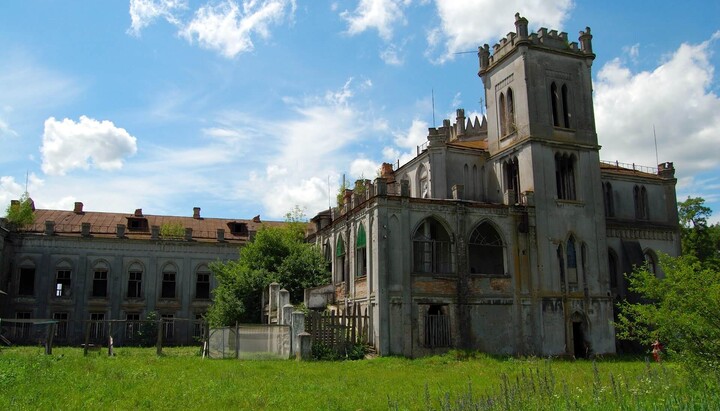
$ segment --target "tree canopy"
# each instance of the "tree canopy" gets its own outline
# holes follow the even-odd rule
[[[213,293],[213,303],[208,312],[210,323],[216,326],[233,324],[237,322],[259,322],[261,313],[261,294],[270,283],[277,282],[290,293],[291,303],[303,300],[303,289],[328,283],[330,278],[326,263],[320,251],[315,246],[304,241],[305,226],[300,212],[297,209],[286,216],[286,224],[282,226],[263,226],[249,243],[240,250],[240,259],[231,261],[213,263],[210,267],[219,282]]]
[[[26,191],[17,202],[11,202],[6,209],[6,218],[9,223],[14,225],[17,227],[23,227],[34,223],[35,219],[34,210],[34,203]]]
[[[620,302],[620,312],[616,327],[620,339],[632,340],[648,345],[657,339],[665,346],[666,350],[692,368],[698,368],[720,373],[720,270],[713,266],[699,261],[695,256],[690,255],[674,258],[663,255],[660,259],[660,264],[665,274],[665,278],[658,278],[645,267],[638,268],[628,277],[630,290],[639,294],[645,300],[638,303]]]
[[[712,214],[712,210],[704,204],[705,200],[699,197],[695,198],[689,197],[686,200],[678,203],[678,216],[681,227],[681,237],[682,251],[683,255],[692,255],[702,262],[712,263],[719,267],[720,257],[720,227],[718,224],[708,225],[708,220]]]

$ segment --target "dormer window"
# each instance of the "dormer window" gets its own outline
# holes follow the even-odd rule
[[[232,234],[236,236],[247,236],[248,234],[248,228],[246,223],[240,222],[229,222],[228,225],[229,228],[231,233]]]
[[[148,223],[147,218],[141,217],[140,218],[136,217],[127,217],[127,226],[128,230],[135,231],[148,231]]]

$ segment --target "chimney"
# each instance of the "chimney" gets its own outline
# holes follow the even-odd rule
[[[392,177],[394,173],[392,164],[388,163],[383,163],[381,167],[381,177],[383,178],[387,178]]]
[[[134,215],[136,217],[143,217],[142,209],[140,208],[135,210]]]
[[[260,223],[261,222],[260,215],[256,215],[258,216],[253,217],[252,221],[256,223]]]
[[[83,209],[83,203],[81,202],[75,202],[74,205],[74,213],[77,214],[84,214]]]
[[[200,207],[194,207],[193,210],[193,218],[196,219],[201,219],[200,213],[201,209]]]

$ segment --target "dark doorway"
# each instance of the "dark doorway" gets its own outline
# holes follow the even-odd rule
[[[588,354],[587,344],[586,344],[583,330],[582,323],[578,321],[574,321],[572,324],[573,345],[575,358],[587,358]]]

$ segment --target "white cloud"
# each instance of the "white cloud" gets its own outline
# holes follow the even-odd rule
[[[137,152],[136,138],[130,135],[125,129],[116,127],[111,121],[98,121],[82,115],[77,123],[70,119],[58,121],[53,117],[48,118],[44,124],[43,142],[40,149],[43,157],[42,169],[46,173],[52,175],[62,175],[71,170],[77,168],[88,169],[91,164],[99,169],[106,170],[121,169],[124,158]]]
[[[370,29],[376,29],[381,38],[388,41],[393,37],[393,24],[405,24],[406,22],[403,10],[412,2],[408,0],[360,0],[356,9],[352,12],[345,10],[340,15],[348,24],[347,33],[351,35],[359,34]]]
[[[270,35],[269,24],[279,24],[283,22],[287,14],[293,15],[296,8],[295,0],[245,0],[239,5],[235,0],[226,0],[216,5],[206,4],[197,10],[193,19],[179,33],[191,43],[196,39],[201,47],[217,51],[227,58],[232,58],[241,53],[251,51],[255,48],[251,38],[253,34],[267,39]]]
[[[394,164],[399,158],[400,166],[413,159],[417,154],[417,147],[422,145],[427,142],[428,124],[424,121],[415,119],[406,131],[394,133],[394,142],[397,147],[407,151],[403,152],[394,147],[385,147],[382,152],[386,159]]]
[[[148,26],[158,18],[164,18],[169,22],[176,25],[180,24],[178,17],[176,17],[175,12],[187,8],[187,0],[130,0],[129,13],[131,17],[131,26],[128,30],[128,33],[138,37],[142,29]]]
[[[427,39],[429,47],[427,55],[434,58],[437,62],[443,62],[452,58],[453,53],[470,49],[475,49],[485,43],[493,44],[506,35],[509,29],[514,29],[514,16],[517,11],[529,20],[529,24],[533,27],[538,27],[542,26],[554,29],[561,29],[563,23],[572,7],[572,0],[525,1],[519,0],[434,0],[440,20],[440,27],[428,32]]]
[[[600,142],[603,146],[601,156],[605,159],[649,165],[656,164],[653,136],[653,125],[656,130],[659,155],[659,161],[673,161],[680,176],[716,169],[720,166],[720,147],[717,143],[717,137],[720,133],[720,98],[712,91],[714,66],[709,62],[710,46],[720,39],[720,32],[716,32],[710,40],[697,45],[683,44],[654,70],[634,73],[621,61],[616,59],[607,63],[600,71],[594,84],[596,124]]]
[[[350,166],[350,175],[355,179],[368,179],[373,180],[377,174],[380,168],[380,164],[376,162],[369,159],[363,158],[359,158],[354,160],[353,160]]]
[[[11,176],[0,176],[0,208],[0,215],[4,215],[6,208],[10,203],[13,200],[19,199],[26,191],[26,186],[24,180],[22,183],[16,182],[15,178]],[[43,185],[43,180],[39,179],[34,173],[29,173],[27,180],[27,190],[31,195],[35,190]]]
[[[403,64],[403,60],[399,53],[400,51],[396,45],[392,44],[380,51],[380,57],[386,64],[395,66],[399,66]]]

